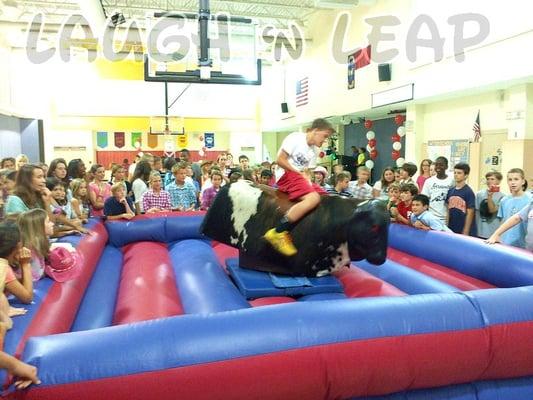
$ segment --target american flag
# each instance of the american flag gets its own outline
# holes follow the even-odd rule
[[[480,123],[480,111],[478,111],[477,117],[473,125],[473,129],[472,127],[474,133],[473,142],[479,142],[480,138],[481,138]]]
[[[304,77],[296,82],[296,107],[302,106],[308,104],[309,85],[309,81],[308,77]]]

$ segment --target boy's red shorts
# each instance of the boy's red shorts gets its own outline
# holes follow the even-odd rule
[[[299,173],[290,170],[286,170],[282,176],[277,183],[278,186],[278,190],[288,194],[289,200],[294,201],[309,193],[316,192],[320,194],[328,194],[325,190],[317,184],[310,182],[306,179]]]

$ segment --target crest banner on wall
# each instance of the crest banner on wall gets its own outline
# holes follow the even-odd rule
[[[148,136],[147,143],[148,147],[152,148],[156,148],[158,145],[158,135],[148,133],[147,138]]]
[[[186,148],[188,145],[188,138],[187,134],[181,134],[177,135],[177,143],[179,148]]]
[[[215,147],[215,137],[213,132],[205,132],[204,135],[204,139],[205,147],[209,149],[211,149]]]
[[[97,131],[97,147],[104,148],[106,148],[108,145],[108,132],[99,131],[98,133]]]
[[[135,148],[140,148],[142,144],[142,132],[132,132],[131,135],[131,146]]]
[[[114,141],[115,147],[120,148],[124,147],[125,145],[125,133],[123,132],[114,132]]]

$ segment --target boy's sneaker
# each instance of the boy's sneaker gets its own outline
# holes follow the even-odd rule
[[[297,250],[292,241],[291,235],[287,231],[277,232],[275,228],[273,228],[266,232],[264,237],[272,246],[276,250],[280,253],[286,256],[292,256],[296,254]]]

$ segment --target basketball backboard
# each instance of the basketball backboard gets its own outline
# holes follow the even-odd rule
[[[200,46],[198,35],[198,20],[174,17],[156,18],[151,21],[150,40],[151,44],[145,57],[145,80],[161,82],[241,84],[261,84],[261,60],[257,59],[256,38],[255,24],[236,22],[227,17],[222,20],[216,18],[209,20],[209,51],[208,56],[211,61],[211,66],[199,68]]]

